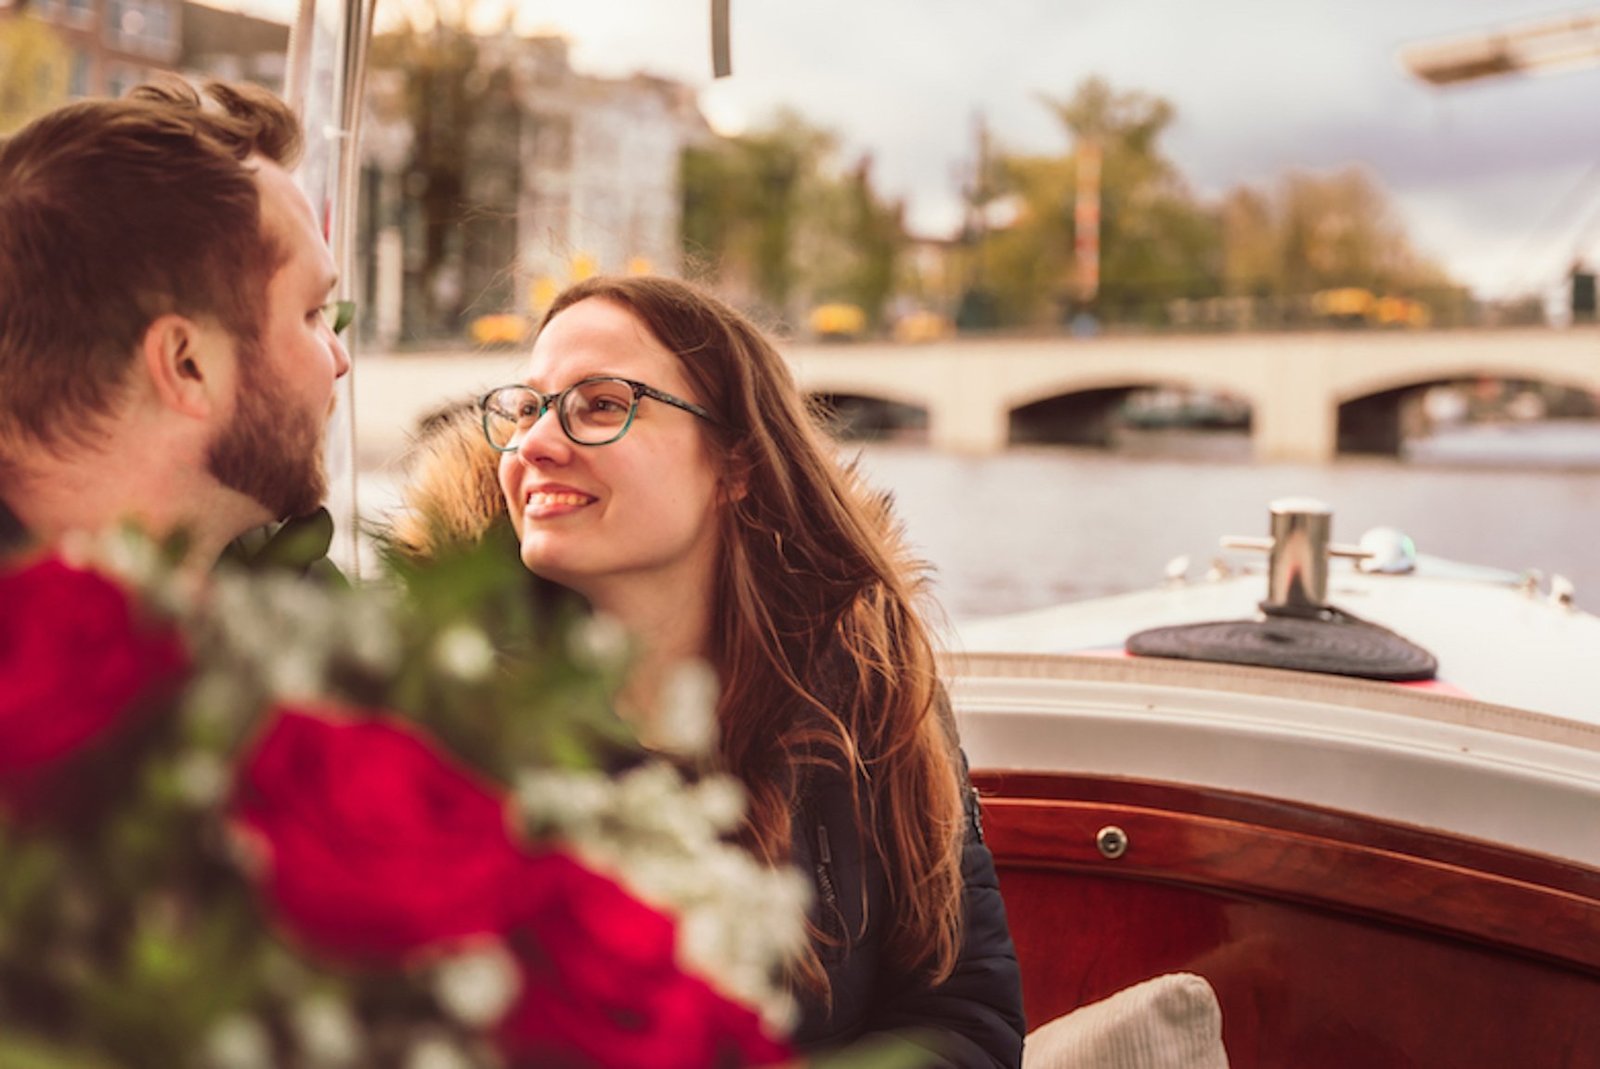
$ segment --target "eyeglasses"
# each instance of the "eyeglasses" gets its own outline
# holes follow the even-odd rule
[[[356,309],[356,303],[352,300],[335,300],[322,305],[319,310],[324,321],[335,335],[340,334],[348,328],[353,321]]]
[[[524,385],[503,386],[490,391],[479,400],[484,432],[491,445],[500,452],[514,452],[535,423],[553,406],[565,435],[577,445],[590,446],[607,445],[620,439],[632,424],[641,398],[649,398],[677,407],[713,424],[717,422],[705,408],[636,381],[613,377],[597,377],[582,380],[554,394],[545,394]]]

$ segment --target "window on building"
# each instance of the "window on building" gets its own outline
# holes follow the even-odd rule
[[[108,45],[119,50],[156,55],[167,53],[176,45],[175,24],[170,0],[106,0],[103,36]]]
[[[106,95],[113,98],[122,97],[132,88],[144,80],[143,71],[126,64],[111,64],[107,71],[106,80]]]
[[[89,83],[91,62],[89,54],[81,49],[73,49],[70,57],[67,90],[69,96],[76,98],[86,97],[89,93]]]
[[[530,116],[535,134],[533,141],[536,165],[554,169],[566,169],[570,167],[572,158],[572,124],[570,116],[543,113]]]

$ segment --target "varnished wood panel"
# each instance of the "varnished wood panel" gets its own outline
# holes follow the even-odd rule
[[[1234,1069],[1435,1066],[1480,1068],[1600,1065],[1600,898],[1592,871],[1506,849],[1340,814],[1218,792],[1088,777],[1033,777],[1027,782],[979,773],[986,823],[1023,969],[1025,1001],[1030,1027],[1156,974],[1186,969],[1208,977],[1223,1004],[1224,1037]],[[1094,833],[1108,822],[1124,827],[1131,844],[1124,858],[1106,861],[1094,847]]]

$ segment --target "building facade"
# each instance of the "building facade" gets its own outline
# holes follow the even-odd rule
[[[476,61],[467,88],[471,106],[456,112],[466,129],[441,131],[412,104],[410,153],[393,149],[404,138],[393,129],[406,90],[403,71],[375,69],[364,143],[371,189],[385,191],[370,213],[374,246],[394,247],[396,238],[381,235],[385,225],[398,231],[403,279],[373,278],[375,286],[400,286],[407,309],[399,323],[374,324],[378,336],[470,335],[476,321],[527,325],[567,283],[598,273],[682,272],[680,159],[684,147],[712,136],[691,87],[645,74],[606,80],[574,71],[565,39],[553,36],[526,38],[507,35],[473,39]],[[459,182],[459,217],[446,235],[429,234],[438,221],[418,218],[433,182]],[[450,137],[460,155],[459,175],[441,168],[428,138]]]
[[[526,326],[565,284],[598,272],[682,273],[680,160],[684,147],[713,137],[690,86],[645,74],[607,80],[573,70],[566,41],[559,37],[454,37],[445,32],[422,44],[424,52],[470,58],[466,66],[433,68],[431,84],[417,65],[372,65],[364,108],[357,286],[363,334],[382,343],[469,337],[475,320],[499,316]],[[117,95],[161,72],[252,82],[281,92],[289,27],[183,0],[0,0],[0,133],[67,99]]]
[[[181,0],[0,0],[0,131],[19,125],[32,115],[69,99],[93,95],[118,96],[156,71],[177,70],[182,49],[183,6]]]

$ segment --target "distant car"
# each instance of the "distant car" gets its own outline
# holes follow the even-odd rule
[[[1386,296],[1378,299],[1375,305],[1373,319],[1380,326],[1415,327],[1428,327],[1431,322],[1431,313],[1427,306],[1414,299]]]
[[[517,345],[527,340],[531,325],[526,317],[512,313],[500,313],[476,317],[469,325],[469,335],[474,343],[481,345]]]
[[[1336,324],[1420,328],[1430,326],[1432,314],[1426,305],[1414,299],[1391,296],[1376,296],[1369,290],[1351,287],[1318,291],[1312,298],[1312,309],[1320,319]]]
[[[919,310],[902,316],[895,323],[893,331],[894,340],[905,343],[918,343],[935,341],[950,336],[954,331],[954,326],[948,318],[937,313],[925,310]]]
[[[1373,315],[1376,298],[1369,290],[1351,287],[1318,291],[1312,297],[1312,309],[1319,318],[1335,323],[1362,324],[1369,322]]]
[[[865,312],[858,306],[846,303],[830,303],[816,306],[810,314],[809,321],[812,332],[822,341],[845,341],[858,339],[863,335],[866,325]]]

